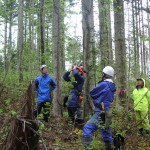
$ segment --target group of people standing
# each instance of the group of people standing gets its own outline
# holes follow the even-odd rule
[[[113,145],[113,139],[111,129],[110,127],[112,115],[111,110],[111,104],[114,99],[114,94],[116,90],[116,86],[113,82],[114,74],[114,69],[110,66],[106,66],[102,71],[102,78],[96,87],[92,89],[89,93],[93,101],[95,107],[94,111],[94,115],[85,124],[83,128],[83,135],[82,142],[85,148],[89,148],[92,141],[92,137],[94,132],[98,129],[100,129],[100,133],[102,137],[105,144],[106,150],[111,150]],[[78,116],[80,112],[81,102],[83,98],[82,95],[83,95],[82,90],[84,84],[85,78],[84,76],[85,72],[82,64],[78,65],[72,65],[71,69],[63,74],[63,79],[67,82],[71,82],[73,87],[69,90],[68,95],[65,96],[64,100],[64,104],[67,108],[69,117],[71,118],[72,122],[78,122]],[[35,119],[39,113],[40,114],[42,107],[44,114],[44,121],[48,123],[48,118],[50,114],[49,107],[52,101],[51,92],[53,90],[57,87],[54,79],[48,74],[48,69],[46,65],[42,65],[40,68],[42,74],[35,79],[35,85],[37,93],[37,105],[34,111]],[[145,83],[144,79],[140,78],[141,79],[137,79],[137,85],[135,90],[133,91],[134,109],[136,113],[136,117],[140,133],[143,134],[143,132],[149,133],[149,129],[148,110],[148,106],[150,103],[150,91],[145,87]],[[73,82],[72,80],[73,77]]]

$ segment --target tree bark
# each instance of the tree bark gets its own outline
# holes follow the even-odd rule
[[[137,67],[136,65],[137,70],[136,68],[136,73],[135,77],[138,78],[140,75],[140,64],[139,66],[140,62],[139,64],[140,60],[139,57],[140,59],[139,48],[139,33],[138,22],[139,24],[138,20],[138,16],[139,10],[136,8],[138,8],[138,4],[135,0],[134,2],[135,4],[134,3],[135,9],[135,25],[136,31],[135,29],[136,33],[135,31],[136,46],[136,55],[135,53],[137,60],[136,59]]]
[[[146,40],[142,39],[142,43],[143,57],[143,74],[146,75],[146,50],[145,41]],[[145,34],[144,29],[145,31],[144,22],[144,16],[142,8],[143,8],[143,4],[141,0],[141,12],[142,22],[141,20],[142,26],[141,25],[142,29],[142,36],[146,35]]]
[[[33,14],[34,10],[34,4],[32,0],[29,0],[29,10],[28,14],[29,18],[29,41],[28,56],[29,56],[28,59],[28,71],[32,73],[33,69],[33,66],[29,65],[32,63],[30,52],[31,54],[31,51],[34,51],[34,39],[33,41],[34,33],[34,18]]]
[[[95,85],[95,78],[96,80],[95,73],[95,43],[94,30],[94,26],[93,9],[93,0],[82,0],[82,21],[83,39],[83,45],[84,63],[84,67],[86,71],[86,76],[84,90],[84,117],[87,117],[91,111],[93,107],[92,103],[89,96],[89,92]]]
[[[67,0],[64,0],[62,1],[61,2],[60,8],[61,12],[61,16],[60,20],[61,18],[60,22],[61,28],[60,27],[61,38],[60,36],[61,40],[61,63],[62,61],[61,66],[61,71],[62,73],[65,69],[65,52],[64,48],[65,42],[65,29],[63,28],[65,28],[64,24],[65,10],[65,1]]]
[[[60,2],[62,1],[58,0],[53,0],[53,17],[52,32],[53,50],[53,54],[54,70],[54,75],[56,79],[56,82],[57,86],[55,91],[54,92],[54,116],[62,117],[62,98],[61,94],[62,80],[61,76],[62,72],[61,55],[62,54],[61,49],[62,43],[61,36],[61,17]]]
[[[18,36],[17,43],[17,47],[19,58],[19,81],[21,82],[23,79],[23,71],[22,67],[23,57],[23,30],[24,32],[23,27],[23,0],[19,0],[19,4],[18,17]]]
[[[104,68],[105,66],[112,65],[113,63],[113,57],[112,48],[111,31],[111,26],[110,9],[110,3],[112,3],[108,0],[107,1],[105,0],[98,0],[99,4],[99,16],[100,32],[100,45],[101,61],[101,68]]]
[[[119,106],[123,106],[125,102],[125,94],[124,90],[126,89],[126,74],[127,76],[126,69],[126,56],[125,39],[125,35],[124,18],[124,11],[123,0],[117,0],[113,2],[114,8],[114,23],[115,41],[115,54],[116,68],[115,68],[118,91],[117,104]],[[118,106],[117,108],[119,108]]]
[[[40,28],[41,42],[41,64],[45,64],[44,51],[45,53],[45,14],[44,10],[45,0],[40,0]]]
[[[147,73],[149,76],[150,79],[150,39],[148,42],[148,53],[147,58],[148,56],[147,63]],[[150,38],[150,20],[149,22],[150,18],[150,14],[148,13],[147,13],[148,27],[148,35]],[[147,10],[150,6],[149,5],[149,0],[147,0]]]
[[[8,60],[7,55],[8,55],[7,52],[7,17],[6,15],[4,26],[5,24],[5,29],[4,42],[4,77],[7,73],[8,67],[8,62],[7,58]]]

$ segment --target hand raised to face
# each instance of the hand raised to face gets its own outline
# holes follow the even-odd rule
[[[73,66],[72,64],[71,71],[77,68],[77,65],[75,63]]]

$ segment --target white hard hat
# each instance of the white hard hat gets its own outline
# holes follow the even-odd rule
[[[41,70],[46,67],[48,67],[44,64],[40,67],[40,71]]]
[[[112,77],[114,77],[114,70],[111,66],[107,66],[103,69],[103,73],[104,73]]]

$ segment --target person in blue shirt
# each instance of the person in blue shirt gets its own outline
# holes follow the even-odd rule
[[[85,148],[90,146],[90,144],[92,141],[92,137],[94,132],[99,128],[100,128],[100,133],[102,136],[103,140],[105,143],[106,150],[111,150],[112,148],[113,139],[110,127],[111,121],[111,117],[112,117],[110,109],[111,107],[111,103],[113,102],[114,98],[114,93],[116,90],[115,84],[113,82],[114,73],[114,69],[110,66],[107,66],[103,69],[102,74],[102,79],[95,88],[94,88],[90,91],[90,95],[93,100],[93,103],[95,107],[94,112],[94,114],[86,124],[84,125],[83,130],[83,137],[82,142]]]
[[[37,105],[34,111],[34,117],[36,118],[38,114],[40,114],[43,107],[43,111],[44,121],[47,122],[48,122],[48,118],[50,114],[50,106],[52,101],[51,92],[56,88],[56,84],[54,79],[48,74],[48,69],[46,65],[42,65],[40,68],[41,74],[42,75],[40,75],[35,79],[34,84],[35,82],[35,86],[37,93]]]
[[[66,107],[67,105],[68,113],[69,116],[73,122],[78,122],[78,118],[76,118],[76,114],[78,117],[80,114],[80,102],[81,98],[80,100],[82,93],[82,89],[84,82],[85,78],[84,80],[84,74],[85,72],[83,68],[82,64],[78,66],[76,65],[72,65],[72,66],[71,70],[64,73],[63,78],[65,81],[69,82],[72,82],[73,86],[69,91],[70,98],[68,98],[69,96],[66,96],[64,99],[64,104]],[[74,79],[73,83],[72,81],[71,80],[71,74]],[[66,103],[68,100],[68,104],[66,105]]]

